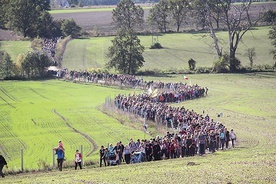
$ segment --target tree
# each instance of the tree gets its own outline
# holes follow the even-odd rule
[[[9,7],[10,0],[1,0],[0,3],[0,28],[5,28],[5,24],[7,23],[7,10]]]
[[[77,25],[75,21],[73,20],[75,19],[67,20],[69,19],[64,19],[66,20],[63,20],[61,25],[61,29],[64,35],[64,36],[68,36],[70,35],[74,38],[78,37],[80,35],[81,27]]]
[[[263,16],[263,20],[268,23],[273,24],[275,24],[276,18],[276,11],[270,10],[269,10],[265,12]]]
[[[250,66],[252,69],[254,60],[256,58],[256,54],[255,47],[251,47],[253,48],[248,48],[246,51],[245,56],[247,56],[250,62]]]
[[[238,46],[246,32],[253,26],[257,24],[261,17],[256,18],[253,23],[249,11],[251,3],[251,1],[242,3],[243,4],[237,4],[235,5],[231,3],[231,0],[220,0],[218,6],[221,8],[222,12],[224,26],[226,27],[228,33],[229,47],[229,55],[230,71],[236,71],[240,65],[240,61],[236,58],[236,53]],[[214,28],[212,21],[212,9],[208,3],[206,3],[207,12],[208,24],[212,38],[213,38],[215,48],[219,57],[223,56],[222,55],[222,49],[220,45],[219,44],[219,40],[216,35],[216,31]]]
[[[229,55],[227,54],[222,55],[215,63],[214,61],[213,71],[220,73],[228,72],[229,70]]]
[[[196,0],[192,2],[192,5],[193,15],[197,21],[197,25],[200,25],[202,29],[204,29],[207,23],[206,24],[207,20],[206,21],[207,17],[207,13],[206,11],[207,11],[205,7],[205,0]]]
[[[140,43],[140,42],[139,38],[132,33],[131,33],[124,31],[119,31],[117,36],[112,40],[112,42],[113,46],[109,47],[109,51],[107,55],[107,57],[111,59],[107,64],[108,69],[109,68],[114,68],[120,72],[120,73],[129,74],[135,74],[138,70],[140,68],[143,66],[144,60],[142,54],[145,48]]]
[[[54,26],[53,22],[53,18],[48,11],[43,11],[41,14],[40,18],[39,16],[39,20],[40,24],[37,27],[37,34],[39,37],[43,37],[50,38],[55,36],[54,34],[53,36],[53,31],[51,30],[55,29],[52,27]]]
[[[7,10],[7,15],[10,27],[15,31],[22,33],[24,37],[29,37],[33,38],[37,36],[37,30],[40,24],[41,23],[39,18],[44,10],[45,11],[46,11],[50,9],[50,2],[46,0],[12,0],[9,4]]]
[[[116,26],[116,28],[122,30],[126,31],[131,32],[130,30],[135,30],[135,28],[142,25],[144,21],[143,16],[144,18],[144,11],[138,4],[137,6],[130,0],[121,0],[115,9],[113,9],[112,16],[113,22]]]
[[[52,62],[50,58],[46,54],[42,52],[35,51],[33,52],[29,52],[25,58],[24,59],[21,65],[22,67],[22,69],[29,79],[30,78],[37,78],[44,77],[46,73],[46,68],[50,66]]]
[[[176,31],[178,32],[180,31],[180,27],[182,24],[188,12],[189,8],[189,4],[188,0],[169,0],[169,7],[172,18],[174,21],[177,27]]]
[[[203,0],[196,0],[192,2],[192,6],[194,17],[196,18],[197,22],[197,24],[201,25],[202,29],[205,29],[206,26],[208,26],[208,16],[210,16],[213,22],[214,19],[216,25],[216,29],[219,29],[220,26],[219,23],[222,18],[222,9],[219,3],[222,0],[207,0],[209,1]],[[208,14],[208,10],[206,7],[206,3],[210,10],[210,14]]]
[[[165,32],[167,31],[167,27],[169,23],[169,5],[168,0],[161,0],[158,4],[154,5],[150,10],[148,18],[148,21],[150,25],[157,25],[158,28],[160,32]]]
[[[276,61],[276,26],[273,26],[269,32],[269,39],[273,40],[272,41],[271,44],[272,44],[274,48],[273,49],[271,52],[272,55],[273,53],[273,59],[275,59]]]
[[[13,74],[14,69],[14,65],[9,54],[7,52],[1,51],[0,52],[0,77],[6,78],[7,77],[11,77]]]

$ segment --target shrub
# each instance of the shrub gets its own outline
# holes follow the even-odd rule
[[[225,54],[223,56],[218,59],[218,60],[214,62],[213,71],[219,73],[224,73],[229,71],[230,59],[229,55]]]
[[[150,49],[162,49],[163,48],[160,43],[153,43],[155,44],[151,45]]]
[[[197,67],[195,71],[195,73],[211,73],[213,68],[211,67]]]

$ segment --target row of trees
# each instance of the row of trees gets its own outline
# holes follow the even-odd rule
[[[0,78],[9,79],[14,79],[16,78],[20,79],[25,78],[30,79],[39,78],[43,78],[47,76],[47,67],[48,67],[52,64],[52,60],[45,53],[37,51],[33,52],[29,52],[25,58],[23,55],[19,55],[16,62],[13,62],[10,57],[8,53],[3,51],[0,51]]]
[[[53,20],[53,17],[49,14],[50,6],[50,1],[40,0],[23,0],[25,1],[19,0],[0,0],[0,12],[2,16],[0,16],[0,28],[6,28],[14,31],[18,33],[23,35],[23,37],[27,37],[34,38],[36,37],[47,38],[65,36],[71,35],[73,37],[79,36],[81,29],[81,27],[77,25],[73,19],[69,20],[66,19],[62,20]]]
[[[262,14],[261,10],[255,15],[251,14],[250,9],[252,2],[251,0],[238,4],[233,4],[231,0],[211,0],[207,1],[203,0],[197,0],[193,1],[187,0],[160,0],[159,3],[155,4],[151,10],[148,17],[148,21],[151,26],[156,26],[160,32],[167,32],[168,25],[173,21],[176,26],[176,31],[179,32],[181,26],[191,18],[194,18],[197,22],[204,30],[208,30],[213,41],[213,46],[216,51],[219,60],[216,62],[217,68],[223,67],[226,71],[235,72],[241,68],[240,62],[236,57],[236,52],[240,43],[241,43],[244,36],[253,26],[257,26],[257,24],[263,17],[267,17],[266,19],[274,21],[273,14],[270,13]],[[124,31],[125,36],[127,31],[129,35],[134,33],[135,28],[143,23],[143,9],[139,6],[135,6],[131,0],[122,0],[113,12],[113,20],[117,27],[119,29]],[[123,73],[135,73],[139,67],[126,70],[122,67],[128,66],[118,58],[119,54],[126,53],[126,50],[118,50],[118,40],[126,39],[130,44],[133,37],[123,38],[120,36],[113,41],[113,47],[110,48],[109,56],[111,59],[107,66],[114,67]],[[223,48],[221,42],[216,34],[222,29],[228,31],[228,45],[229,49],[228,52],[223,52]],[[133,61],[129,61],[129,66],[133,65]],[[114,52],[115,47],[117,47],[118,52]]]
[[[69,20],[68,19],[60,20],[53,20],[53,18],[48,11],[50,10],[50,1],[46,0],[1,0],[0,3],[0,28],[9,29],[14,31],[20,34],[24,37],[28,37],[32,39],[37,37],[40,38],[53,38],[70,35],[74,38],[80,36],[81,27],[77,25],[73,19]],[[1,45],[0,48],[0,78],[40,78],[45,77],[47,73],[47,69],[53,62],[49,55],[40,51],[29,52],[26,56],[20,55],[18,56],[17,61],[13,62],[7,52],[1,51]],[[41,49],[43,45],[41,45]]]
[[[209,30],[211,36],[213,40],[213,45],[217,53],[219,59],[216,65],[229,65],[229,70],[233,72],[239,69],[240,62],[236,57],[236,53],[238,46],[246,32],[256,25],[261,18],[261,16],[254,17],[253,19],[249,11],[251,5],[251,1],[235,5],[231,3],[231,0],[212,0],[208,1],[198,0],[193,1],[183,0],[162,0],[152,8],[148,19],[152,26],[156,25],[160,31],[166,31],[167,24],[171,19],[175,20],[178,32],[182,23],[186,21],[187,17],[197,17],[196,20],[201,23],[203,28]],[[145,48],[141,45],[137,35],[137,31],[144,22],[144,11],[139,5],[135,5],[132,0],[121,0],[117,7],[113,10],[112,15],[113,21],[117,29],[117,35],[112,41],[113,45],[109,49],[107,56],[111,59],[107,64],[107,68],[114,68],[122,73],[135,74],[143,65],[145,61],[142,55]],[[50,37],[59,35],[60,29],[65,36],[70,35],[76,38],[80,29],[73,20],[68,20],[54,21],[48,11],[50,7],[49,1],[39,0],[35,1],[31,0],[1,0],[0,10],[3,14],[0,19],[0,22],[3,22],[5,26],[10,28],[32,38],[38,36]],[[217,32],[222,28],[228,30],[229,46],[229,50],[226,55],[223,55],[223,49],[217,36]]]

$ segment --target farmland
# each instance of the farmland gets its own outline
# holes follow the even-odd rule
[[[216,54],[212,44],[211,38],[205,33],[182,33],[176,34],[164,34],[157,37],[156,36],[152,37],[151,35],[145,36],[139,36],[141,43],[146,48],[143,54],[145,61],[144,67],[140,70],[152,70],[156,69],[162,71],[172,71],[188,69],[188,60],[192,58],[197,61],[196,66],[199,67],[211,67],[216,59]],[[87,39],[75,39],[69,42],[64,55],[62,65],[71,70],[75,69],[78,70],[83,70],[93,68],[102,68],[108,61],[106,55],[108,51],[108,47],[111,46],[111,41],[114,37],[94,37]],[[237,51],[237,57],[240,59],[243,66],[249,66],[249,61],[245,54],[247,48],[255,47],[257,56],[253,63],[256,65],[260,65],[267,64],[272,65],[274,62],[271,54],[270,54],[271,40],[268,39],[268,35],[269,27],[260,27],[248,32],[245,36]],[[227,38],[227,33],[222,31],[219,35],[223,43],[223,51],[228,51]],[[152,43],[152,39],[158,39],[158,42],[165,48],[153,50],[149,48]]]
[[[94,84],[68,81],[60,79],[29,81],[0,81],[0,153],[4,155],[7,160],[9,168],[4,168],[5,178],[0,178],[0,183],[154,183],[254,183],[259,184],[276,183],[275,175],[276,171],[276,132],[276,72],[270,72],[259,73],[235,74],[187,74],[190,83],[209,88],[208,95],[202,98],[170,105],[178,107],[183,106],[200,114],[206,115],[223,124],[229,129],[234,129],[237,135],[237,147],[202,156],[188,157],[136,164],[122,165],[111,167],[98,167],[99,147],[110,143],[114,144],[120,140],[126,145],[130,138],[137,139],[148,139],[157,135],[162,135],[161,131],[155,133],[155,126],[151,123],[149,129],[152,135],[143,132],[142,123],[137,119],[111,108],[107,112],[101,111],[107,97],[112,99],[118,94],[133,94],[133,89],[123,89],[116,87],[108,87]],[[187,61],[191,58],[196,59],[198,67],[210,67],[216,58],[214,52],[210,46],[211,40],[203,33],[181,33],[177,34],[164,34],[154,37],[150,35],[140,36],[141,42],[146,48],[144,55],[146,61],[143,69],[170,71],[187,69]],[[95,37],[84,39],[74,39],[68,43],[63,60],[63,67],[70,69],[83,70],[93,68],[102,68],[108,60],[105,56],[113,36],[108,37]],[[259,27],[248,32],[240,46],[237,55],[244,66],[248,66],[249,60],[243,55],[246,48],[256,47],[257,58],[253,61],[255,65],[273,64],[272,56],[269,52],[271,45],[267,35],[269,27]],[[87,30],[99,27],[102,33],[111,31],[109,9],[104,9],[105,15],[100,11],[81,10],[65,12],[61,11],[51,12],[55,19],[76,17]],[[31,45],[29,41],[1,41],[3,50],[7,51],[15,62],[18,53],[27,53]],[[57,146],[58,140],[62,140],[66,151],[65,169],[60,173],[53,164],[55,160],[52,149]],[[143,76],[145,81],[183,82],[183,76],[167,74],[164,77]],[[72,168],[75,150],[83,148],[84,169],[76,171]],[[160,50],[149,50],[153,38],[159,41],[164,48]],[[24,172],[20,174],[21,166],[21,149],[24,157]],[[226,42],[227,37],[224,31],[218,35]],[[94,23],[89,22],[91,17],[96,18]],[[166,127],[157,127],[165,132]],[[227,43],[222,50],[227,51]],[[137,90],[137,94],[143,91]]]
[[[1,82],[0,88],[1,106],[1,126],[1,137],[0,142],[1,146],[1,150],[7,154],[10,161],[10,168],[16,170],[20,168],[20,149],[24,149],[26,169],[39,168],[38,164],[40,159],[48,164],[52,164],[52,148],[56,146],[59,139],[62,139],[69,154],[73,152],[82,145],[85,149],[84,154],[90,157],[97,154],[96,150],[100,144],[105,144],[119,140],[127,140],[131,136],[136,137],[141,136],[141,132],[125,127],[113,119],[100,112],[96,107],[105,101],[106,96],[114,96],[114,93],[118,94],[121,90],[113,89],[106,90],[105,88],[96,86],[75,84],[58,81],[44,81],[40,82]],[[73,154],[66,157],[72,159]]]
[[[184,182],[188,180],[198,183],[225,183],[229,182],[236,183],[275,183],[274,177],[276,160],[275,149],[276,145],[271,137],[275,137],[276,127],[275,107],[276,93],[275,73],[261,73],[248,75],[240,74],[236,75],[226,74],[193,75],[189,76],[192,83],[209,87],[209,93],[207,97],[174,105],[188,108],[200,113],[204,110],[212,118],[223,123],[229,128],[234,128],[238,137],[238,147],[202,157],[185,158],[156,162],[138,164],[128,166],[124,165],[105,168],[94,168],[87,165],[82,171],[72,171],[73,168],[66,168],[62,174],[56,171],[19,174],[15,176],[9,175],[3,181],[10,183],[18,182],[27,183],[47,183],[51,181],[58,183],[112,183],[124,183],[128,181],[132,183],[145,182],[149,183]],[[89,156],[89,152],[95,149],[92,143],[81,134],[73,130],[73,128],[89,136],[98,146],[110,142],[121,140],[126,143],[129,137],[138,138],[143,138],[143,132],[123,125],[118,121],[102,113],[97,107],[104,102],[105,97],[121,93],[128,93],[132,91],[124,91],[114,88],[109,88],[93,85],[80,84],[55,80],[48,81],[26,82],[1,82],[1,130],[6,130],[1,135],[1,147],[8,156],[10,170],[20,168],[19,157],[19,149],[23,148],[25,152],[25,164],[29,167],[36,167],[40,158],[51,166],[52,160],[51,148],[56,145],[57,140],[62,139],[66,147],[67,163],[71,163],[75,149],[79,148],[80,144],[84,145],[85,160],[93,160],[97,162],[98,148]],[[165,78],[147,77],[144,80],[181,81],[182,76],[173,75]],[[186,166],[189,161],[195,162],[196,166]],[[219,118],[215,115],[222,112],[223,116]]]
[[[101,35],[108,35],[112,34],[113,36],[116,32],[116,29],[114,29],[114,25],[112,23],[112,10],[116,7],[100,7],[97,6],[83,9],[70,9],[54,10],[50,11],[50,12],[54,19],[58,20],[59,19],[74,19],[78,25],[79,25],[85,30],[90,31],[94,29],[98,29]],[[264,2],[262,3],[253,3],[251,7],[251,13],[257,15],[259,11],[266,10],[276,10],[276,2]],[[149,14],[149,10],[152,5],[145,5],[147,6],[142,6],[144,10],[144,17],[145,23],[143,27],[142,27],[140,31],[145,32],[152,32],[153,28],[149,26],[146,20]],[[185,24],[181,25],[181,31],[189,29],[196,29],[198,28],[194,25],[193,18],[188,19]],[[170,21],[170,25],[168,26],[169,30],[175,31],[176,28],[173,22],[174,21]],[[156,31],[156,29],[153,30]]]

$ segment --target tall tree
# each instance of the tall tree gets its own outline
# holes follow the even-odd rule
[[[67,20],[69,19],[64,19],[66,20],[63,20],[61,25],[61,29],[64,35],[64,36],[68,36],[70,35],[74,38],[78,37],[80,33],[81,29],[81,27],[77,25],[75,21],[73,20],[75,19]]]
[[[27,54],[22,63],[22,69],[29,79],[30,78],[34,78],[41,77],[45,76],[46,70],[46,68],[50,66],[52,62],[50,58],[45,53],[36,51],[35,52],[31,52]]]
[[[206,21],[207,17],[207,11],[205,7],[205,0],[196,0],[192,2],[192,8],[193,16],[197,22],[196,22],[198,27],[199,26],[202,28],[200,29],[205,29],[206,24],[207,20]]]
[[[0,28],[5,28],[5,26],[7,22],[7,10],[9,7],[10,0],[1,0],[0,3]]]
[[[0,77],[6,78],[7,77],[11,77],[13,74],[14,69],[14,65],[9,54],[7,52],[1,51],[0,52]]]
[[[252,70],[254,59],[256,58],[256,54],[255,47],[252,47],[247,49],[245,54],[243,55],[247,56],[250,62],[250,66]]]
[[[113,46],[109,47],[109,53],[108,51],[107,57],[111,59],[107,64],[108,69],[109,68],[114,68],[120,72],[120,73],[129,74],[135,74],[138,70],[140,68],[143,66],[144,60],[142,54],[145,48],[140,43],[140,41],[138,37],[132,33],[131,33],[124,31],[119,31],[117,36],[112,40],[112,42]]]
[[[55,36],[52,33],[53,26],[54,26],[53,22],[53,18],[48,11],[44,11],[40,14],[42,15],[39,17],[40,24],[38,25],[37,26],[37,35],[40,37],[44,37],[49,38]]]
[[[175,23],[177,27],[176,31],[178,32],[180,31],[180,27],[182,24],[190,8],[189,8],[190,6],[188,0],[169,0],[169,5],[170,11],[172,18]]]
[[[135,28],[142,25],[144,21],[143,16],[144,18],[144,11],[138,4],[137,6],[130,0],[121,0],[113,11],[112,14],[114,15],[112,16],[113,22],[116,26],[117,29],[125,30],[126,31],[135,30]]]
[[[272,49],[271,54],[273,54],[273,57],[276,61],[276,26],[273,26],[269,32],[269,37],[272,41],[271,44],[272,44],[274,48]]]
[[[39,18],[44,10],[46,10],[45,11],[50,9],[49,1],[47,0],[35,0],[37,1],[31,0],[12,0],[9,4],[9,5],[6,11],[7,11],[9,24],[10,26],[13,30],[23,34],[24,38],[28,36],[32,38],[36,36],[37,36],[37,30],[39,26],[40,22],[41,23]]]
[[[259,17],[254,20],[252,20],[249,10],[251,5],[251,0],[249,2],[245,2],[240,4],[232,4],[230,0],[220,0],[217,6],[221,7],[223,19],[223,24],[227,30],[228,34],[229,46],[229,55],[230,71],[236,71],[240,65],[240,61],[236,57],[236,53],[238,46],[246,32],[259,21],[262,17]],[[214,45],[218,55],[220,58],[222,55],[222,48],[220,45],[219,39],[217,38],[216,31],[213,25],[212,16],[212,9],[209,3],[206,3],[206,5],[208,16],[207,15],[208,20],[208,24],[212,37],[214,41]]]
[[[148,18],[149,24],[155,26],[153,25],[157,25],[158,28],[160,32],[165,32],[167,31],[167,27],[169,23],[169,5],[168,0],[161,0],[158,4],[154,5],[150,10]]]
[[[208,27],[208,16],[210,16],[212,21],[215,21],[216,27],[216,29],[219,29],[220,25],[220,21],[223,17],[222,16],[222,9],[219,3],[222,0],[207,0],[209,1],[203,0],[194,0],[196,1],[192,1],[192,5],[193,15],[196,19],[197,20],[197,24],[201,26],[204,30],[207,25]],[[208,11],[206,7],[206,3],[207,4],[210,11],[210,14],[208,14]]]

